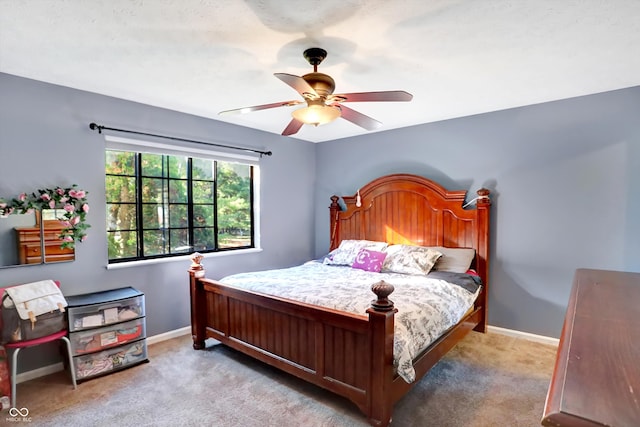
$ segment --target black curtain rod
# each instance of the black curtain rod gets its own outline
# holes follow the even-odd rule
[[[258,153],[262,157],[263,155],[268,156],[272,155],[272,151],[263,151],[220,144],[213,143],[194,140],[170,136],[161,135],[143,132],[108,127],[97,124],[93,122],[89,124],[90,129],[97,130],[100,134],[104,130],[135,134],[155,137],[167,139],[187,142],[205,145],[214,146],[249,152]]]

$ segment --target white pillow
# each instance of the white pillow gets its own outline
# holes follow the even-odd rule
[[[431,248],[411,245],[398,244],[389,246],[385,251],[387,255],[384,261],[381,272],[387,272],[420,275],[427,275],[431,270],[436,262],[441,257],[441,253]]]
[[[354,262],[357,255],[361,249],[367,249],[377,251],[383,251],[387,246],[387,242],[381,242],[365,240],[343,240],[340,244],[338,248],[330,252],[328,256],[324,259],[323,263],[330,265],[346,265],[351,266]]]

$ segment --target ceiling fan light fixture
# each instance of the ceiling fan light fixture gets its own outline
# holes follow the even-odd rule
[[[340,117],[341,113],[340,109],[336,106],[318,105],[312,105],[292,111],[292,116],[297,120],[303,123],[316,126],[331,122]]]
[[[331,76],[318,72],[318,65],[326,58],[327,52],[323,49],[314,47],[305,50],[303,56],[313,67],[313,72],[299,76],[286,73],[274,73],[274,76],[295,90],[304,99],[278,102],[237,109],[223,111],[218,114],[243,113],[281,107],[290,107],[306,102],[307,106],[295,110],[291,113],[293,117],[282,133],[286,137],[298,132],[304,124],[317,126],[323,124],[329,123],[340,117],[347,121],[367,130],[374,130],[379,128],[383,123],[342,104],[349,102],[406,102],[411,100],[413,96],[405,91],[385,91],[345,93],[334,94],[335,82]]]

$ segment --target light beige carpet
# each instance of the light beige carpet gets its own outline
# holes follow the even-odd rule
[[[103,377],[81,383],[76,390],[72,389],[67,371],[18,384],[18,408],[28,407],[31,426],[212,426],[228,427],[277,426],[292,427],[367,426],[366,418],[350,402],[211,341],[207,350],[196,351],[192,349],[189,335],[149,346],[150,362]],[[556,352],[555,347],[500,335],[471,333],[429,372],[395,407],[392,425],[402,427],[539,426]],[[6,421],[6,410],[0,417],[0,424]]]

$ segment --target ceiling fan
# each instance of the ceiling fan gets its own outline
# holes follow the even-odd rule
[[[303,56],[314,68],[313,72],[300,76],[284,73],[275,73],[274,75],[295,90],[302,96],[304,100],[292,100],[223,111],[218,114],[236,114],[274,108],[295,106],[306,102],[307,106],[294,110],[292,114],[293,118],[284,130],[281,135],[292,135],[298,132],[303,124],[318,125],[328,123],[340,117],[357,125],[367,130],[374,130],[380,126],[381,122],[343,105],[346,102],[389,102],[410,101],[413,97],[410,93],[403,91],[388,91],[333,94],[335,87],[335,80],[329,75],[317,72],[318,65],[327,57],[327,52],[323,49],[315,47],[304,51]]]

